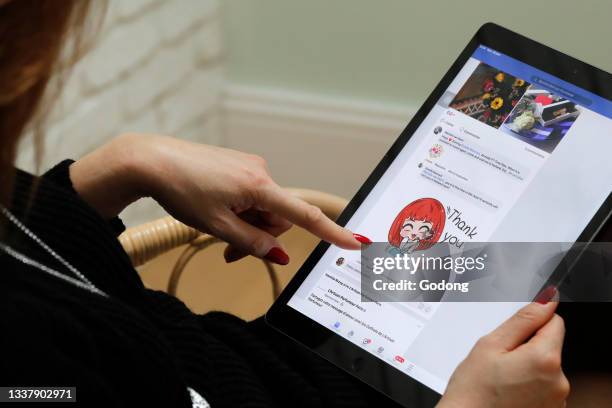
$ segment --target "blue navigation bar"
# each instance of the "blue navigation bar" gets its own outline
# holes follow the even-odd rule
[[[533,84],[540,88],[545,89],[569,100],[579,105],[612,119],[612,101],[602,97],[547,73],[522,62],[485,46],[480,45],[473,54],[472,57],[509,74],[524,80]]]

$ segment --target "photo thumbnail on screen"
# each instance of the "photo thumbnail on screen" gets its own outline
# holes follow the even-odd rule
[[[580,108],[572,101],[548,91],[532,85],[527,91],[507,118],[501,128],[502,131],[518,139],[547,152],[551,153],[567,133],[580,114]]]
[[[525,80],[516,77],[484,63],[480,63],[448,106],[497,129],[504,123],[510,113],[530,86]]]

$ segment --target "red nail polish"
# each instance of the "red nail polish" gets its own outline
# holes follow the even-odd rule
[[[535,297],[535,302],[545,305],[546,304],[553,299],[553,298],[557,293],[557,288],[554,286],[549,286],[540,292],[536,298]]]
[[[368,245],[372,244],[372,241],[368,238],[360,234],[354,233],[353,232],[353,237],[358,241],[363,244]]]
[[[289,262],[289,257],[287,253],[285,251],[278,247],[274,247],[263,257],[267,260],[277,264],[283,265],[287,265]]]

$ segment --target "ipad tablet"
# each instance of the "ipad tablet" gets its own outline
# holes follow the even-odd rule
[[[441,241],[458,244],[473,239],[483,242],[571,242],[591,240],[609,216],[612,209],[612,75],[499,26],[489,23],[481,27],[345,209],[337,222],[378,241],[400,249]],[[477,339],[497,326],[521,306],[512,302],[482,303],[440,303],[429,310],[426,303],[361,303],[359,292],[360,272],[353,267],[359,254],[320,242],[265,317],[271,325],[397,401],[410,407],[435,405],[457,365],[465,357]]]

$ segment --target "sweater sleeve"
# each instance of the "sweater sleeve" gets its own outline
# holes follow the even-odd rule
[[[43,178],[68,191],[78,196],[78,192],[75,190],[70,178],[69,171],[70,166],[75,160],[67,159],[59,163],[42,175]],[[124,224],[119,217],[115,217],[107,221],[109,225],[116,235],[117,236],[121,234],[126,228]]]

